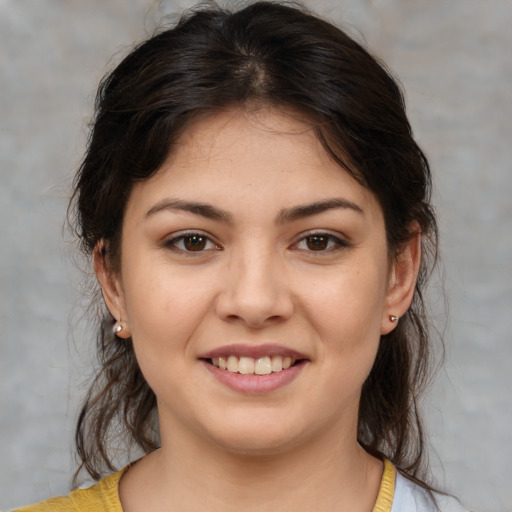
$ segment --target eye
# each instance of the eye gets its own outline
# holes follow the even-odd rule
[[[202,233],[191,232],[189,233],[183,233],[165,242],[165,245],[173,250],[191,253],[194,252],[202,252],[214,249],[220,250],[220,247],[216,244],[206,235]]]
[[[311,233],[305,236],[295,244],[295,248],[310,252],[328,252],[337,250],[348,246],[348,243],[333,235],[328,233],[319,232],[317,233]]]

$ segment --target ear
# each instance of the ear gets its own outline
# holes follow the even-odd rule
[[[100,285],[105,303],[109,311],[116,321],[125,322],[127,319],[126,308],[121,280],[119,274],[112,271],[107,261],[106,245],[104,240],[100,240],[95,247],[93,254],[94,267],[96,276]]]
[[[409,231],[410,233],[410,238],[396,257],[391,267],[390,272],[386,301],[381,324],[381,335],[387,334],[393,330],[397,324],[397,320],[394,318],[399,318],[405,314],[411,303],[414,295],[417,277],[421,261],[421,228],[416,221],[411,224]]]

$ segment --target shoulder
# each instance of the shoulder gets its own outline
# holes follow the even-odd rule
[[[68,496],[56,497],[37,504],[26,507],[16,509],[12,512],[122,512],[122,508],[119,500],[118,487],[119,481],[121,476],[125,470],[124,469],[103,479],[96,484],[86,489],[78,489],[71,492]]]
[[[410,481],[397,472],[395,492],[391,512],[468,512],[455,497],[443,495],[438,493],[434,493],[435,503],[433,501],[431,496],[422,488],[416,484]]]
[[[74,505],[72,495],[77,491],[73,491],[69,496],[64,497],[64,496],[52,498],[42,502],[29,506],[15,509],[11,512],[70,512],[74,512],[79,510]]]

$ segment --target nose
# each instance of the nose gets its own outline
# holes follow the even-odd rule
[[[254,329],[261,328],[287,320],[293,315],[294,307],[287,274],[280,259],[270,251],[254,250],[248,250],[242,253],[233,254],[226,272],[221,291],[216,299],[216,313],[222,320],[232,322],[240,322]]]

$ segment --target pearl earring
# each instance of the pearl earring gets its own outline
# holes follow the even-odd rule
[[[124,339],[128,338],[132,335],[131,334],[127,326],[126,322],[119,320],[114,324],[113,329],[113,334],[118,337]]]
[[[390,315],[389,318],[390,321],[394,323],[398,322],[399,319],[400,318],[394,315]]]

